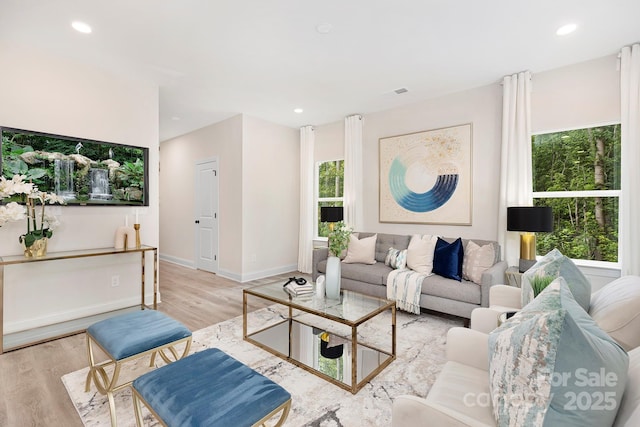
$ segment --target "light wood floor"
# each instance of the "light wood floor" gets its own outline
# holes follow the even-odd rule
[[[0,355],[0,427],[42,426],[65,427],[82,427],[82,424],[61,380],[62,375],[87,367],[87,361],[84,333],[83,333]],[[234,317],[242,314],[242,289],[260,284],[283,280],[292,274],[286,274],[242,284],[205,272],[187,268],[161,261],[159,265],[160,273],[160,288],[162,301],[159,305],[159,310],[182,322],[193,331]]]

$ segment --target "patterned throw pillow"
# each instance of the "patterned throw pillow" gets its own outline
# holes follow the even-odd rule
[[[407,249],[400,250],[390,247],[387,253],[385,260],[385,265],[389,266],[394,269],[402,269],[406,268],[407,254]]]
[[[498,426],[559,426],[568,427],[607,426],[613,423],[625,389],[629,360],[627,353],[594,322],[575,300],[565,280],[559,276],[536,298],[522,310],[489,334],[489,387],[493,410]]]
[[[521,283],[522,291],[522,307],[526,306],[534,297],[534,293],[531,284],[531,277],[536,276],[541,277],[546,276],[559,277],[563,277],[568,285],[571,292],[576,301],[584,310],[588,312],[590,307],[591,291],[591,285],[589,281],[573,262],[572,260],[565,256],[557,249],[553,249],[523,274]]]
[[[462,268],[463,277],[465,280],[469,280],[477,284],[481,284],[483,272],[493,266],[495,258],[495,251],[493,245],[488,244],[481,247],[472,241],[469,241],[464,251],[463,265]]]

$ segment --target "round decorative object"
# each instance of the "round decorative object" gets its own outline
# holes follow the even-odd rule
[[[327,260],[325,285],[326,289],[326,297],[330,299],[340,299],[341,266],[341,262],[339,257],[330,256]]]
[[[452,196],[456,190],[459,178],[457,167],[452,164],[441,164],[435,174],[435,181],[430,189],[424,192],[413,191],[407,183],[413,178],[419,177],[418,182],[430,171],[425,168],[420,157],[401,155],[393,159],[388,176],[391,195],[398,204],[409,211],[422,213],[432,211],[444,205]]]

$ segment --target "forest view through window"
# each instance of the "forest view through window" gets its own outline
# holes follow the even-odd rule
[[[537,252],[543,255],[556,247],[565,255],[573,259],[618,262],[618,221],[620,186],[620,124],[611,125],[536,135],[532,137],[533,184],[534,206],[552,206],[554,218],[554,231],[550,233],[538,233],[537,238]]]
[[[333,160],[319,163],[317,167],[317,180],[318,184],[317,207],[317,217],[318,221],[317,226],[318,237],[327,237],[329,232],[329,224],[320,222],[320,207],[339,207],[343,206],[344,172],[344,160]]]

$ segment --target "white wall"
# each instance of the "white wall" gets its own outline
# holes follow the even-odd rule
[[[375,231],[389,233],[411,234],[415,233],[495,240],[497,236],[497,204],[499,175],[501,110],[501,89],[497,84],[404,107],[363,116],[363,170],[365,215],[364,220],[364,231]],[[457,125],[473,122],[472,148],[473,194],[472,226],[452,226],[417,224],[379,223],[379,138]],[[343,158],[344,143],[343,122],[337,122],[316,127],[315,142],[316,161],[338,158]]]
[[[161,148],[161,217],[160,238],[162,249],[162,258],[195,268],[194,215],[194,166],[196,161],[217,156],[219,165],[219,274],[241,282],[293,270],[297,267],[297,252],[299,213],[299,131],[243,115],[238,115],[229,119],[162,143]]]
[[[579,128],[620,122],[620,81],[617,69],[617,54],[537,74],[532,77],[532,133],[540,133]]]
[[[243,125],[243,171],[242,208],[243,228],[242,239],[243,265],[241,282],[291,271],[297,270],[299,219],[299,181],[300,169],[299,130],[271,123],[245,115]]]
[[[0,42],[0,124],[9,127],[138,146],[149,147],[149,192],[150,206],[141,209],[141,239],[144,245],[158,246],[158,90],[155,85],[109,74],[77,62],[21,46]],[[140,281],[140,257],[132,254],[71,261],[60,261],[5,267],[4,321],[6,333],[139,303]],[[49,211],[61,213],[61,225],[49,243],[49,252],[91,248],[113,247],[115,229],[124,223],[125,214],[133,222],[133,208],[115,207],[79,207],[61,206]],[[17,255],[23,253],[17,237],[25,232],[25,223],[11,223],[0,228],[0,256]],[[116,288],[111,287],[112,274],[120,274],[120,285]],[[147,274],[147,289],[151,289],[151,275]],[[153,264],[148,260],[147,271],[152,271]]]
[[[161,184],[160,197],[160,207],[162,212],[160,226],[160,237],[162,258],[195,268],[195,226],[194,222],[195,192],[195,163],[200,160],[217,157],[219,170],[219,251],[218,264],[220,272],[224,275],[237,276],[242,270],[242,116],[238,115],[223,121],[162,143],[160,151],[160,180]]]

